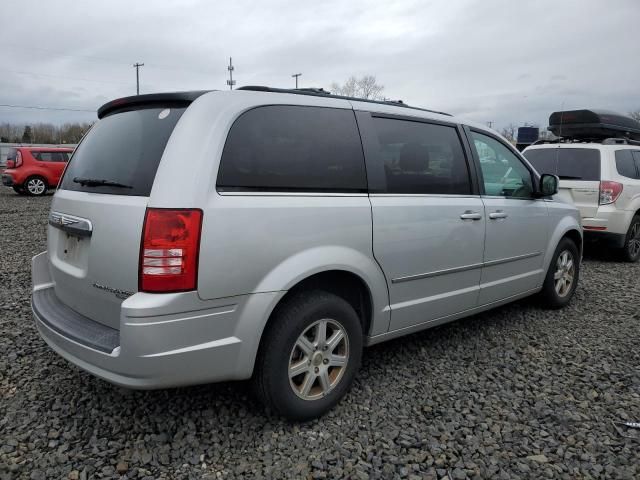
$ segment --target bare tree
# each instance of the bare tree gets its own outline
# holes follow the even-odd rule
[[[48,123],[37,123],[32,125],[18,124],[4,122],[0,124],[0,141],[8,143],[28,143],[51,144],[75,144],[79,142],[84,134],[88,131],[92,124],[87,122],[79,123],[66,123],[62,125],[56,125]]]
[[[516,134],[517,128],[516,124],[510,123],[501,130],[501,135],[510,141],[514,141]]]
[[[635,120],[639,122],[640,122],[640,109],[637,110],[629,112],[629,116]]]
[[[341,85],[336,82],[331,83],[330,91],[335,94],[360,98],[365,99],[379,100],[383,99],[382,93],[384,89],[384,86],[377,83],[377,78],[373,75],[364,75],[363,77],[359,78],[352,76],[342,85]]]
[[[20,142],[21,136],[24,129],[24,124],[14,124],[6,122],[1,124],[0,125],[0,137],[7,142],[11,142],[16,143]]]

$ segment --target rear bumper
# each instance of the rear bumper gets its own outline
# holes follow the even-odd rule
[[[13,186],[14,184],[14,180],[12,176],[8,174],[2,174],[2,184],[6,186]]]
[[[94,375],[121,386],[140,389],[152,389],[249,378],[252,372],[266,311],[270,311],[280,297],[281,292],[247,295],[207,302],[198,299],[196,292],[160,295],[136,293],[122,303],[119,329],[109,328],[73,311],[59,300],[49,273],[49,261],[46,251],[32,259],[33,294],[32,307],[37,327],[42,337],[53,350],[72,363]]]
[[[614,234],[619,234],[626,235],[630,224],[635,212],[631,211],[618,209],[613,205],[604,205],[599,207],[595,217],[583,217],[582,222],[585,233],[599,233],[604,232]]]

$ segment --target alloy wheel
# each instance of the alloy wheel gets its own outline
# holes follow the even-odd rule
[[[640,222],[637,222],[632,225],[629,237],[628,244],[628,251],[631,258],[636,259],[640,254]]]
[[[31,195],[42,195],[46,189],[46,186],[43,180],[39,178],[33,178],[28,180],[27,185],[27,189]]]
[[[349,361],[349,340],[345,329],[338,321],[330,319],[322,319],[312,324],[298,337],[290,355],[288,373],[291,387],[296,395],[305,400],[315,400],[326,396],[336,387],[343,377]]]
[[[555,290],[559,297],[566,297],[571,290],[575,276],[575,268],[573,256],[568,250],[563,250],[557,258],[556,269],[554,276]]]

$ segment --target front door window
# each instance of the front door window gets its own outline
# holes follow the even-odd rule
[[[506,146],[494,138],[475,132],[471,132],[475,147],[479,157],[484,185],[486,195],[513,198],[533,198],[533,185],[531,172],[517,156]]]

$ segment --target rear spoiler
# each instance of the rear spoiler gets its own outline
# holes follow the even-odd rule
[[[168,106],[175,107],[186,107],[200,96],[212,90],[203,90],[201,91],[175,92],[171,93],[159,93],[139,95],[120,98],[111,101],[103,105],[98,109],[97,114],[98,118],[101,119],[107,116],[118,112],[135,110],[144,108]]]

